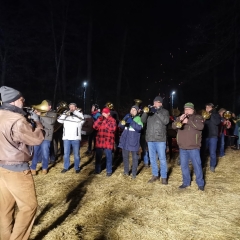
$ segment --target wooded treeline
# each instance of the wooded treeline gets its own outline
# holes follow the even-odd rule
[[[239,48],[240,26],[239,22],[240,4],[239,0],[199,1],[193,3],[189,0],[183,2],[165,3],[142,1],[117,2],[113,1],[72,1],[68,0],[24,1],[12,1],[2,0],[0,10],[0,84],[17,88],[23,92],[29,104],[38,104],[44,99],[52,99],[55,104],[60,100],[75,102],[83,108],[83,82],[87,80],[86,95],[86,108],[88,113],[92,103],[98,103],[101,107],[108,101],[113,102],[116,107],[131,106],[134,98],[140,98],[148,105],[158,93],[165,98],[164,106],[171,108],[170,92],[177,89],[174,106],[181,108],[185,101],[192,101],[199,107],[203,107],[206,102],[212,102],[233,111],[239,112],[240,103],[239,62]]]

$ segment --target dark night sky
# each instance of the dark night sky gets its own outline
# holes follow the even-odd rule
[[[121,97],[122,106],[130,106],[135,98],[143,99],[144,104],[151,103],[152,99],[159,94],[165,98],[164,106],[170,108],[170,100],[169,96],[172,90],[176,90],[175,106],[181,108],[185,101],[191,101],[200,107],[204,107],[205,102],[213,102],[213,71],[211,67],[211,55],[204,64],[195,69],[190,66],[212,51],[213,47],[207,41],[211,42],[214,38],[211,34],[213,19],[223,19],[221,13],[226,17],[225,26],[220,21],[221,33],[221,40],[227,33],[227,29],[231,29],[231,21],[225,16],[231,16],[231,7],[235,4],[234,0],[227,1],[187,0],[182,1],[176,0],[162,1],[158,0],[146,1],[82,1],[58,0],[46,1],[1,1],[0,16],[0,71],[1,83],[21,90],[32,104],[38,103],[44,99],[53,97],[56,75],[55,53],[52,28],[53,23],[57,46],[56,50],[59,55],[63,33],[64,19],[67,19],[63,53],[61,60],[60,68],[57,100],[76,101],[79,105],[83,105],[83,81],[87,80],[87,54],[89,23],[90,16],[92,16],[92,77],[91,86],[87,86],[87,93],[92,102],[98,102],[101,106],[107,101],[116,102],[116,91],[124,34],[127,30],[126,45],[123,66]],[[232,103],[226,104],[226,80],[233,77],[233,70],[232,55],[219,64],[216,75],[218,79],[218,104],[227,107],[231,107]],[[234,47],[229,44],[222,54],[226,55]],[[7,56],[6,68],[3,67],[3,56]],[[223,57],[219,54],[216,59]],[[202,37],[204,41],[198,41]],[[226,3],[228,7],[224,9]]]

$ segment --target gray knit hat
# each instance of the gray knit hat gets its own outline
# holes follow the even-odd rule
[[[9,103],[13,102],[17,100],[21,97],[22,97],[22,95],[19,91],[14,89],[10,87],[4,86],[3,85],[0,89],[1,96],[2,102]]]
[[[184,108],[190,108],[194,110],[194,104],[190,102],[186,103],[185,102]]]
[[[139,108],[137,105],[136,105],[134,105],[130,108],[135,108],[138,112]]]
[[[162,103],[163,103],[163,98],[159,96],[156,96],[154,100],[153,101],[153,102],[158,101]]]
[[[71,103],[68,105],[70,108],[70,105],[75,105],[73,106],[77,107],[77,104],[75,103]]]

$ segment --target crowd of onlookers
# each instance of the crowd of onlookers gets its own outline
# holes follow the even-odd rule
[[[234,149],[239,150],[240,143],[239,138],[240,121],[231,113],[222,108],[218,112],[212,103],[206,103],[203,113],[197,113],[193,103],[189,102],[184,104],[184,112],[178,116],[170,116],[168,110],[164,109],[162,97],[156,96],[153,100],[153,105],[141,109],[137,103],[130,108],[128,113],[120,121],[118,114],[114,109],[113,104],[109,102],[101,110],[96,103],[92,106],[90,119],[74,103],[66,104],[56,111],[52,111],[52,104],[50,100],[45,100],[33,109],[24,110],[24,104],[25,100],[22,94],[17,90],[3,85],[0,89],[2,104],[0,111],[0,196],[0,231],[1,239],[28,239],[32,228],[37,207],[37,201],[33,178],[37,173],[36,168],[39,161],[42,165],[42,173],[47,175],[49,162],[56,161],[58,147],[62,145],[63,165],[62,173],[66,173],[70,167],[70,153],[74,154],[74,169],[76,174],[80,174],[80,144],[83,131],[88,133],[88,146],[86,154],[95,154],[95,174],[99,174],[102,170],[102,157],[104,151],[106,159],[106,176],[110,177],[112,173],[113,152],[117,156],[121,153],[123,161],[123,176],[131,175],[132,179],[136,179],[139,162],[139,152],[141,148],[141,157],[146,168],[151,167],[152,176],[147,183],[152,183],[161,179],[161,184],[168,185],[168,170],[166,154],[167,142],[170,149],[171,147],[172,137],[176,138],[179,149],[180,162],[183,182],[178,189],[184,189],[191,185],[191,179],[189,165],[191,161],[196,177],[196,182],[200,191],[204,191],[205,183],[202,169],[206,167],[207,157],[206,152],[208,148],[210,159],[210,172],[214,173],[217,165],[217,158],[225,156],[225,147],[235,145]],[[15,204],[20,209],[14,218]],[[129,156],[131,152],[132,158],[132,166],[130,167]],[[171,135],[168,135],[169,129],[171,129]]]

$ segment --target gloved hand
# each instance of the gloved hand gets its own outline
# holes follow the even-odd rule
[[[123,121],[124,119],[126,121],[130,116],[130,114],[128,114],[124,117]]]
[[[98,117],[99,121],[103,121],[104,120],[104,116],[100,116]]]
[[[130,123],[129,124],[133,121],[133,118],[131,117],[129,117],[126,122],[126,123]]]
[[[157,110],[155,107],[151,107],[150,112],[155,113]]]
[[[30,118],[36,122],[38,122],[40,120],[38,115],[36,113],[32,112],[30,114]]]

